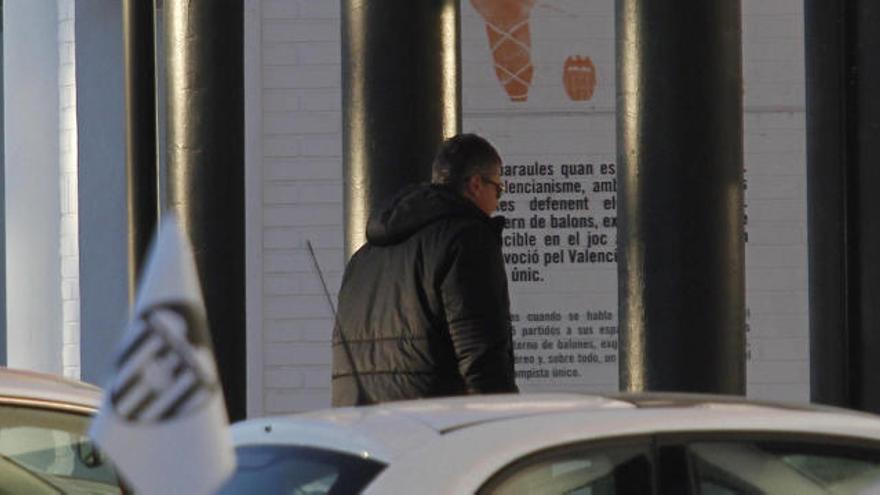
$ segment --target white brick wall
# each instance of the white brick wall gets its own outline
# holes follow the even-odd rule
[[[75,73],[74,0],[57,0],[58,10],[59,95],[60,185],[60,205],[61,227],[60,237],[62,313],[62,369],[64,375],[73,378],[80,378],[79,297],[79,266],[78,243],[77,198],[77,143]]]
[[[331,314],[305,244],[311,239],[333,298],[338,290],[343,264],[339,2],[323,0],[248,0],[256,19],[250,31],[259,33],[252,55],[260,58],[253,80],[259,80],[256,120],[249,128],[259,130],[249,159],[259,163],[257,201],[248,214],[259,221],[259,240],[251,240],[251,264],[259,269],[248,283],[258,282],[257,294],[248,298],[259,301],[257,352],[260,368],[248,383],[259,385],[258,404],[249,406],[250,415],[308,410],[329,405]],[[757,397],[806,400],[808,394],[804,107],[802,2],[798,0],[744,0],[745,153],[750,240],[746,253],[750,332],[749,395]],[[614,159],[613,0],[595,0],[587,3],[563,0],[535,9],[532,36],[536,75],[532,91],[545,94],[542,107],[530,100],[512,113],[499,112],[507,103],[489,64],[483,22],[463,0],[464,128],[490,135],[503,154],[555,158],[571,155],[592,160]],[[560,90],[557,66],[569,48],[591,54],[600,70],[596,96],[583,114],[553,115],[571,107]],[[606,290],[591,293],[592,303],[616,307],[616,291],[610,281]],[[602,371],[596,379],[602,387],[613,386],[617,378]],[[535,118],[541,120],[541,132],[533,132]],[[600,282],[613,280],[601,273],[594,278]]]
[[[749,337],[751,359],[747,367],[749,395],[758,398],[800,401],[809,401],[809,353],[806,206],[805,94],[803,36],[803,3],[799,0],[744,0],[742,4],[743,16],[743,67],[745,83],[745,162],[747,185],[745,200],[747,205],[749,242],[746,246],[746,282],[750,332]]]
[[[331,293],[335,297],[343,267],[340,78],[339,2],[316,0],[262,0],[259,4],[261,39],[261,129],[262,195],[261,292],[263,364],[261,405],[250,409],[252,414],[300,411],[329,406],[331,312],[307,249],[307,241],[311,241]]]

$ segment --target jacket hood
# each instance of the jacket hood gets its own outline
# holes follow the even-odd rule
[[[366,237],[370,244],[382,246],[396,244],[408,238],[429,224],[440,219],[450,217],[468,217],[490,222],[499,234],[504,223],[503,216],[490,217],[468,200],[447,187],[436,185],[412,185],[402,190],[372,213],[367,224]]]

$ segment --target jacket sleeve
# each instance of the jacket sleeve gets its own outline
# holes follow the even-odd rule
[[[445,315],[459,370],[469,394],[517,392],[513,362],[512,342],[506,274],[498,238],[487,224],[475,224],[464,228],[451,244],[448,251],[447,270],[442,278],[441,291]]]

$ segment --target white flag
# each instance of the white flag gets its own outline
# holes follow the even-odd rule
[[[137,294],[133,317],[124,336],[120,352],[115,362],[115,375],[106,389],[100,411],[91,424],[90,435],[139,494],[207,494],[215,492],[234,470],[235,459],[222,392],[208,334],[206,316],[191,246],[172,215],[166,215],[151,249]]]

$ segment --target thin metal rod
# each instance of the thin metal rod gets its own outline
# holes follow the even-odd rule
[[[340,340],[347,358],[351,366],[352,372],[357,388],[358,397],[356,403],[361,404],[369,403],[368,397],[364,388],[351,351],[347,340],[344,334],[344,330],[340,325],[339,332]],[[306,243],[317,274],[322,285],[323,290],[332,313],[335,319],[336,315],[336,311],[322,272],[310,240],[307,240]]]
[[[317,274],[322,285],[323,290],[327,300],[329,306],[335,319],[336,314],[336,310],[335,308],[327,286],[321,269],[319,265],[313,248],[310,240],[307,240],[306,243]]]

